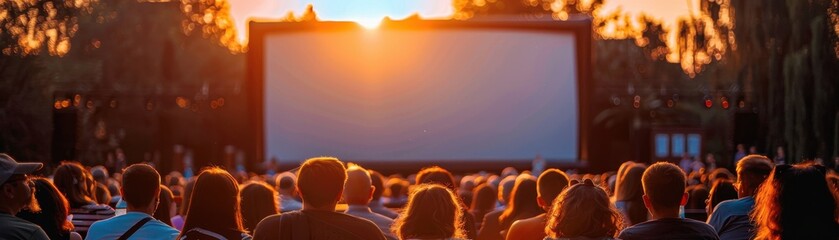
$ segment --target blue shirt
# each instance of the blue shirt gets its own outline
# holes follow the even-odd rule
[[[715,229],[722,240],[729,239],[752,239],[754,232],[754,227],[749,218],[749,214],[753,209],[755,202],[754,197],[750,196],[737,199],[723,201],[717,205],[709,218],[707,223]]]
[[[372,212],[368,206],[364,205],[349,205],[347,210],[345,212],[346,214],[365,219],[369,220],[376,224],[379,229],[380,229],[387,239],[398,239],[391,232],[391,225],[393,224],[393,220],[383,215],[376,213]]]
[[[145,213],[132,211],[125,214],[96,222],[90,227],[86,237],[87,240],[110,239],[117,239],[138,222],[143,219],[151,216]],[[179,235],[179,231],[164,223],[156,219],[152,219],[136,231],[129,239],[175,239]]]

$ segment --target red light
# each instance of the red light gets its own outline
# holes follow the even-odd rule
[[[722,104],[723,109],[728,109],[729,107],[729,102],[727,100],[723,100],[725,101],[722,101],[721,106]]]
[[[705,107],[707,108],[711,108],[713,106],[713,102],[709,99],[706,99],[705,102]]]

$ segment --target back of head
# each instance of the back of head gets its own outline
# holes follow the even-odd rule
[[[591,180],[587,179],[581,183],[575,184],[559,195],[552,208],[548,218],[548,223],[545,230],[554,238],[571,238],[580,237],[595,238],[614,237],[622,227],[622,216],[614,207],[610,202],[608,195],[605,190],[593,184]]]
[[[261,182],[251,181],[244,186],[241,190],[241,202],[240,204],[243,223],[246,229],[255,230],[256,225],[263,219],[268,216],[278,213],[278,206],[276,200],[276,193],[268,184]]]
[[[542,213],[544,211],[538,206],[537,197],[537,185],[535,180],[530,177],[519,176],[516,182],[509,205],[499,217],[499,221],[504,229],[508,228],[516,220],[532,217]]]
[[[381,174],[376,171],[372,170],[367,170],[370,174],[374,191],[372,196],[372,200],[376,201],[380,199],[384,191],[384,178]]]
[[[429,183],[442,185],[454,191],[456,187],[453,175],[447,170],[438,166],[434,166],[422,169],[418,174],[417,172],[416,181],[417,184],[425,184]]]
[[[643,190],[642,177],[647,168],[641,164],[632,164],[627,166],[623,173],[616,182],[615,197],[617,201],[642,201]]]
[[[107,179],[108,181],[109,175],[107,170],[104,166],[98,165],[100,166],[95,166],[90,169],[90,171],[95,181],[96,181],[102,184],[107,184]]]
[[[336,204],[342,192],[347,177],[345,168],[342,162],[335,158],[327,157],[320,157],[306,160],[301,166],[297,175],[297,187],[303,200],[304,204],[308,204],[314,207],[326,207]]]
[[[95,199],[93,186],[90,182],[92,182],[92,177],[78,162],[64,162],[57,167],[54,173],[53,181],[56,187],[67,199],[71,208],[79,208],[86,205],[95,203]]]
[[[343,197],[348,204],[355,205],[367,205],[371,197],[372,183],[371,177],[368,171],[357,165],[352,164],[346,169],[347,179],[345,184]]]
[[[686,180],[685,173],[677,166],[671,163],[664,162],[660,162],[652,165],[644,171],[642,180],[644,193],[649,200],[653,208],[658,209],[678,209],[685,192],[686,184]]]
[[[184,189],[182,196],[182,200],[179,212],[180,215],[185,217],[189,208],[190,202],[195,184],[195,182],[196,178],[192,178],[185,184]]]
[[[451,190],[445,187],[435,184],[423,184],[414,189],[410,196],[404,213],[399,216],[395,221],[392,228],[400,239],[418,238],[421,239],[440,239],[456,237],[466,237],[461,221],[462,212],[458,202],[457,198]]]
[[[734,186],[732,181],[725,179],[719,179],[713,183],[712,187],[709,192],[709,207],[712,211],[720,202],[727,200],[733,199],[737,199],[738,197],[737,189]]]
[[[504,178],[503,178],[499,184],[498,192],[499,196],[499,200],[503,202],[505,204],[509,205],[512,192],[515,187],[516,181],[516,176],[508,176]]]
[[[296,178],[294,174],[288,172],[284,172],[284,173],[279,174],[277,178],[276,179],[276,185],[278,190],[283,191],[292,191],[296,187],[295,178]]]
[[[550,207],[554,200],[569,184],[569,179],[567,175],[561,171],[557,169],[548,169],[542,173],[539,177],[537,181],[537,187],[538,197],[543,201],[546,206]]]
[[[197,227],[216,232],[224,230],[235,230],[244,231],[239,208],[239,188],[235,179],[226,171],[217,167],[212,167],[204,170],[198,175],[193,187],[185,222],[183,229],[184,232]]]
[[[171,207],[170,207],[174,200],[174,196],[171,190],[165,185],[161,184],[160,187],[160,191],[158,197],[159,200],[157,208],[153,215],[154,218],[168,225],[172,226],[171,219],[173,213]]]
[[[144,208],[149,206],[149,204],[158,204],[152,201],[159,195],[160,187],[160,176],[154,168],[146,164],[133,164],[124,170],[123,175],[123,181],[122,190],[123,194],[122,198],[130,207],[137,208]]]
[[[767,157],[760,155],[749,155],[744,157],[737,163],[736,172],[740,183],[740,187],[743,188],[740,192],[742,196],[739,197],[751,196],[770,174],[774,166],[773,162]]]
[[[495,208],[496,202],[496,198],[497,194],[495,189],[490,186],[486,184],[481,184],[473,190],[473,197],[472,204],[470,209],[473,211],[486,213],[491,211]]]
[[[837,201],[828,186],[825,176],[826,170],[823,166],[810,164],[798,164],[796,165],[780,165],[776,166],[766,181],[759,189],[755,199],[755,209],[751,212],[757,228],[757,239],[839,239],[839,227],[836,216]]]
[[[391,198],[397,198],[403,196],[405,191],[404,192],[405,186],[405,181],[399,178],[393,177],[394,178],[390,178],[387,182],[387,185],[390,192]]]

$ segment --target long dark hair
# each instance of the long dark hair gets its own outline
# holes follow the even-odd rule
[[[751,214],[756,226],[756,239],[828,239],[835,240],[839,235],[839,224],[836,217],[837,201],[827,184],[826,175],[826,170],[823,166],[808,164],[782,165],[776,166],[765,182],[761,185],[755,198],[755,208]]]
[[[554,238],[569,238],[582,237],[593,238],[614,237],[621,230],[623,218],[610,201],[608,195],[605,190],[593,184],[591,180],[585,179],[583,183],[576,184],[570,187],[562,193],[555,199],[548,217],[548,222],[546,226],[546,231],[548,235]]]
[[[642,196],[644,195],[643,189],[642,178],[643,174],[646,169],[646,166],[642,164],[632,164],[627,166],[625,171],[619,178],[616,185],[615,201],[621,201],[626,203],[625,213],[626,220],[628,220],[628,225],[633,225],[647,220],[647,210],[643,202]]]
[[[263,219],[268,216],[278,213],[277,194],[267,183],[253,181],[246,184],[241,191],[241,202],[240,206],[244,224],[247,230],[255,230],[256,225]]]
[[[54,175],[54,184],[59,191],[67,198],[71,209],[81,208],[83,206],[92,204],[96,204],[96,186],[91,174],[80,164],[76,162],[64,162],[56,168]]]
[[[160,189],[158,206],[153,215],[154,218],[170,226],[173,226],[171,219],[172,212],[171,211],[171,205],[174,199],[174,196],[170,189],[164,185],[160,184]]]
[[[195,183],[181,236],[179,238],[194,228],[200,228],[223,235],[229,239],[234,239],[241,238],[241,233],[245,233],[239,207],[240,206],[239,187],[236,180],[226,171],[217,167],[211,167],[204,170],[199,174]]]
[[[69,232],[74,230],[72,222],[66,219],[69,214],[69,204],[67,200],[59,191],[48,179],[38,177],[32,179],[35,186],[35,197],[42,211],[37,212],[33,212],[27,209],[18,213],[18,217],[38,225],[44,230],[51,239],[61,239],[69,237]]]
[[[537,199],[537,182],[531,177],[519,177],[512,192],[509,207],[505,209],[503,213],[499,216],[498,220],[503,229],[508,229],[512,224],[516,220],[528,218],[536,216],[545,212],[538,204]]]
[[[497,191],[490,186],[484,183],[479,185],[473,191],[473,197],[472,204],[470,209],[470,213],[472,213],[476,219],[476,223],[480,223],[486,214],[494,210],[496,206],[497,198]]]
[[[708,207],[707,211],[710,216],[716,206],[723,201],[727,200],[736,199],[738,198],[738,193],[731,180],[725,179],[717,179],[713,184],[709,192],[708,201]]]

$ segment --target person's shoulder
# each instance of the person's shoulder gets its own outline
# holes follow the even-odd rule
[[[683,222],[690,225],[694,228],[698,230],[710,231],[711,232],[716,233],[715,229],[710,225],[704,222],[692,219],[686,219],[683,219]]]

